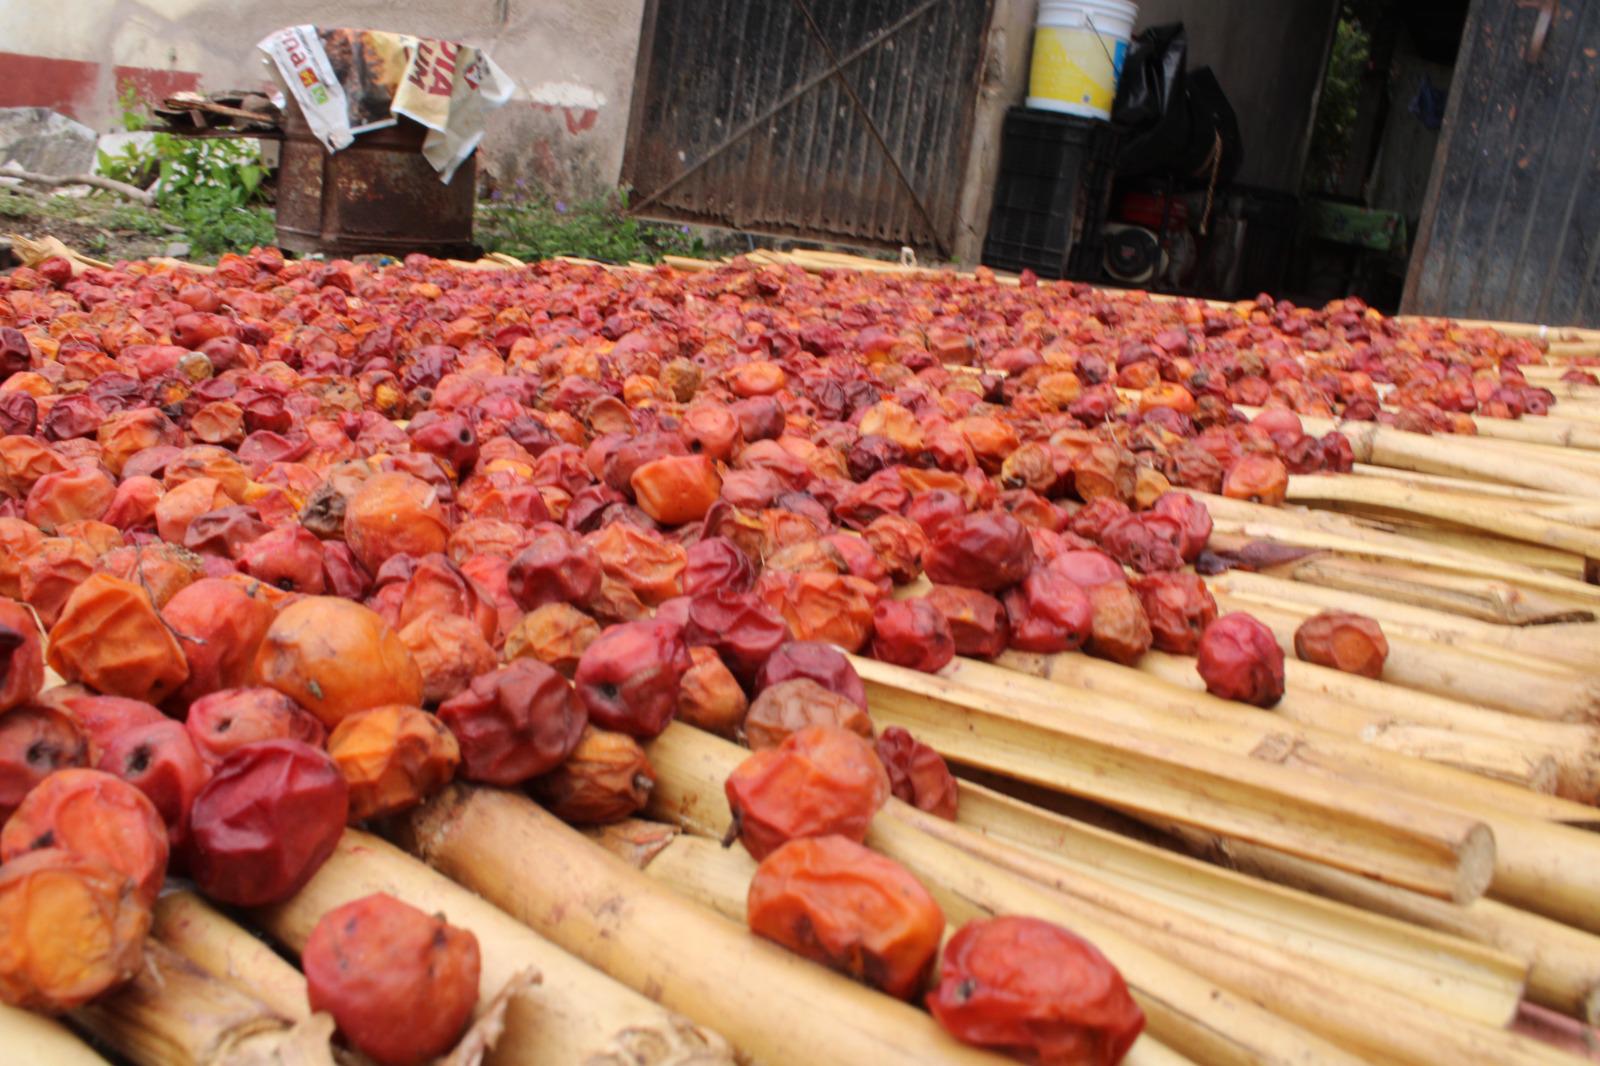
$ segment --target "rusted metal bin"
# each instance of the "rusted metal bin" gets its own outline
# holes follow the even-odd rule
[[[320,252],[336,256],[383,252],[397,257],[415,251],[438,257],[477,257],[482,250],[471,242],[475,196],[475,154],[462,163],[446,185],[421,152],[427,128],[402,116],[395,126],[360,134],[350,146],[330,155],[315,137],[292,100],[285,110],[276,205],[277,240],[284,249],[302,253]]]

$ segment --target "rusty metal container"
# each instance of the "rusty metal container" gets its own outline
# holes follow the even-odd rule
[[[292,100],[285,110],[277,192],[276,221],[278,243],[288,251],[346,256],[363,253],[383,253],[399,257],[415,251],[438,257],[476,258],[482,250],[471,242],[476,188],[475,155],[463,162],[447,185],[420,152],[427,129],[404,116],[392,127],[360,134],[349,147],[330,155],[315,137]]]

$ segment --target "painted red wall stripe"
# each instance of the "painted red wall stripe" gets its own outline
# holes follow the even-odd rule
[[[46,107],[80,119],[86,115],[93,118],[97,110],[96,94],[101,91],[102,65],[93,62],[0,52],[0,107]],[[155,102],[176,92],[195,90],[199,83],[199,73],[117,65],[106,91],[108,105],[124,85],[131,84],[142,99]]]

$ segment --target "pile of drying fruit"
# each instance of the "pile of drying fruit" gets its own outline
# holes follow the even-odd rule
[[[1467,414],[1541,414],[1551,398],[1516,372],[1536,348],[1492,333],[1396,324],[1347,301],[1318,311],[1261,301],[1225,311],[1079,289],[732,266],[695,276],[552,263],[521,270],[470,270],[416,257],[393,267],[293,262],[266,250],[203,271],[141,264],[77,273],[60,259],[0,279],[0,999],[51,1013],[81,1006],[135,975],[164,878],[181,873],[217,903],[255,908],[291,898],[331,855],[346,826],[410,809],[454,779],[523,790],[571,824],[608,823],[642,810],[656,777],[643,745],[675,719],[745,743],[753,752],[725,782],[736,837],[760,864],[748,890],[753,931],[899,998],[921,1001],[956,1038],[1041,1063],[1117,1062],[1144,1022],[1117,973],[1093,947],[1055,924],[1017,917],[967,923],[940,949],[945,916],[911,872],[862,846],[871,817],[891,794],[948,818],[957,790],[941,756],[902,729],[875,730],[860,677],[839,649],[930,672],[961,656],[1078,650],[1128,664],[1152,648],[1191,655],[1211,692],[1269,707],[1283,694],[1283,656],[1272,633],[1245,613],[1222,616],[1193,565],[1207,549],[1211,517],[1186,488],[1275,504],[1292,473],[1351,468],[1344,436],[1308,437],[1297,414],[1385,421],[1409,430],[1471,432]],[[345,1040],[381,1062],[416,1062],[452,1047],[477,1001],[479,947],[471,934],[384,895],[329,912],[301,953],[312,1007],[332,1013]],[[1331,614],[1310,620],[1294,642],[1302,658],[1370,675],[1383,665],[1384,636],[1368,618]]]

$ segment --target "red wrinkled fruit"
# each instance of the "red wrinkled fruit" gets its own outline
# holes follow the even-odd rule
[[[56,847],[100,863],[132,880],[144,905],[153,906],[164,884],[169,856],[168,833],[160,815],[145,793],[106,772],[84,769],[64,769],[30,791],[0,832],[0,861],[9,863],[30,851]]]
[[[1152,633],[1153,646],[1163,652],[1190,655],[1197,651],[1203,631],[1217,616],[1217,606],[1202,578],[1192,573],[1175,571],[1145,574],[1135,584]]]
[[[937,671],[950,662],[955,654],[954,638],[943,614],[924,599],[894,600],[885,599],[874,608],[871,653],[874,658],[897,665],[930,673]]]
[[[676,709],[680,682],[692,663],[682,630],[675,624],[656,620],[626,623],[608,628],[582,652],[574,677],[575,687],[591,719],[598,727],[645,739],[657,736],[670,721]]]
[[[950,940],[944,949],[937,988],[928,997],[927,1006],[940,1025],[956,1039],[1042,1066],[1113,1066],[1123,1058],[1144,1027],[1145,1017],[1129,993],[1121,974],[1093,945],[1058,926],[1032,917],[1005,916],[969,921]]]
[[[901,865],[842,836],[826,836],[787,842],[762,861],[751,880],[746,907],[751,932],[898,998],[908,1000],[921,990],[933,965],[945,925],[943,912],[923,885]]]
[[[882,731],[875,743],[875,751],[888,773],[892,794],[897,798],[931,814],[951,820],[956,818],[959,795],[957,783],[946,762],[932,747],[916,739],[911,733],[899,726],[891,726]]]
[[[868,709],[864,684],[846,656],[831,645],[814,641],[789,641],[778,648],[769,656],[757,675],[755,686],[759,691],[784,681],[799,678],[807,678],[852,701],[864,712]]]
[[[0,714],[33,699],[42,687],[44,679],[44,660],[40,630],[32,612],[22,605],[7,599],[0,599]]]
[[[740,839],[752,856],[760,861],[788,840],[836,834],[861,843],[873,816],[891,794],[887,774],[869,743],[853,732],[835,727],[815,726],[797,731],[776,748],[756,752],[744,760],[725,781],[725,791]]]
[[[321,722],[287,696],[274,689],[262,687],[220,689],[197,700],[189,706],[184,725],[201,759],[213,769],[235,750],[245,745],[269,739],[294,739],[315,747],[323,747],[327,733]]]
[[[1007,591],[1003,599],[1008,620],[1010,646],[1016,650],[1040,653],[1056,653],[1074,650],[1082,646],[1092,633],[1093,608],[1088,594],[1053,565],[1037,568],[1027,576],[1021,584]]]
[[[1309,618],[1297,628],[1294,639],[1295,655],[1304,661],[1371,678],[1380,678],[1389,649],[1388,643],[1378,622],[1371,618],[1350,612],[1324,611]]]
[[[1009,620],[1004,605],[993,596],[980,590],[948,585],[934,585],[924,598],[944,615],[953,637],[956,654],[991,659],[1007,649],[1010,638]]]
[[[1025,525],[1005,512],[979,512],[954,518],[940,525],[930,535],[928,547],[924,554],[924,566],[930,582],[996,591],[1023,580],[1033,565],[1032,542]]]
[[[712,646],[740,681],[747,683],[753,679],[771,655],[792,636],[787,623],[754,592],[739,593],[719,588],[709,593],[693,597],[689,604],[683,638],[691,645]]]
[[[1272,707],[1282,698],[1285,682],[1284,655],[1271,630],[1248,614],[1234,612],[1219,617],[1206,628],[1199,644],[1197,668],[1209,691],[1214,695],[1264,707]]]
[[[552,524],[537,526],[527,546],[515,557],[507,574],[507,582],[511,593],[523,610],[531,611],[547,603],[566,603],[580,608],[590,603],[600,592],[602,573],[600,563],[592,548],[567,530]]]
[[[519,659],[473,680],[466,690],[439,706],[438,716],[458,739],[462,778],[504,786],[516,785],[559,766],[578,745],[588,718],[584,705],[566,678],[545,663],[530,659]]]
[[[1153,511],[1177,520],[1182,531],[1180,551],[1183,561],[1191,564],[1207,544],[1213,528],[1213,522],[1207,506],[1186,493],[1171,491],[1158,497],[1152,507]]]
[[[0,715],[0,823],[4,823],[31,789],[60,769],[85,765],[88,758],[88,745],[85,737],[70,716],[54,708],[42,706],[23,706]]]
[[[210,770],[201,758],[184,724],[170,718],[119,731],[111,740],[98,759],[98,768],[113,774],[133,785],[150,798],[167,826],[174,846],[180,845],[186,830],[188,813],[193,800],[210,776]]]
[[[264,594],[248,586],[217,578],[204,578],[177,591],[161,610],[161,617],[176,636],[189,666],[189,677],[168,701],[172,707],[183,708],[210,693],[246,684],[251,677],[259,648],[277,613]]]
[[[384,1066],[414,1066],[449,1052],[463,1032],[478,999],[480,964],[478,944],[474,935],[381,892],[344,904],[325,913],[312,930],[301,956],[311,1010],[331,1013],[343,1037],[356,1049]]]
[[[195,799],[190,814],[190,833],[185,849],[189,873],[203,893],[219,902],[240,906],[263,906],[283,901],[302,888],[334,850],[348,817],[348,784],[325,752],[295,740],[281,739],[248,744],[230,753]]]

